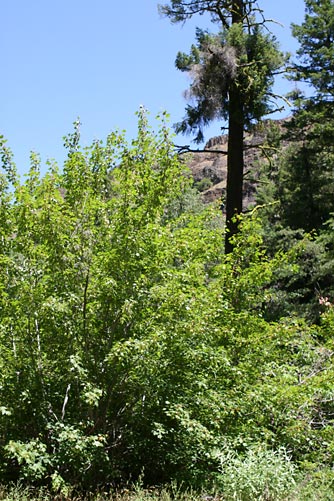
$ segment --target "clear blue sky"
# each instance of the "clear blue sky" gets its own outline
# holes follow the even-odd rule
[[[41,153],[43,163],[49,158],[55,158],[61,166],[64,155],[62,136],[72,131],[72,123],[79,116],[82,123],[82,138],[84,144],[89,144],[94,138],[104,139],[109,132],[117,128],[126,130],[130,138],[134,136],[136,128],[135,113],[142,104],[150,111],[152,117],[164,110],[171,114],[171,123],[181,120],[184,112],[185,102],[182,94],[189,82],[186,76],[175,69],[174,60],[178,50],[187,51],[194,40],[195,26],[216,30],[201,16],[184,25],[172,25],[168,19],[160,17],[157,10],[158,0],[128,0],[124,2],[113,0],[69,0],[48,1],[44,0],[2,0],[0,43],[2,48],[2,77],[0,83],[0,134],[5,135],[14,154],[20,174],[28,171],[29,163],[29,154],[31,150]],[[290,37],[290,22],[300,23],[304,15],[304,0],[258,0],[267,17],[276,19],[285,26],[272,26],[283,50],[294,52],[296,48],[296,41]],[[209,129],[206,138],[219,133],[219,123]],[[290,89],[289,84],[280,82],[277,89],[284,92]],[[178,142],[189,143],[191,138],[179,138]]]

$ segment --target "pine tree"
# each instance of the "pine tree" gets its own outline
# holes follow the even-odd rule
[[[292,24],[292,35],[297,38],[300,45],[298,52],[297,50],[298,60],[293,69],[294,80],[310,84],[314,90],[313,100],[321,101],[332,102],[334,97],[334,4],[333,0],[305,0],[305,18],[301,25]]]
[[[174,22],[183,22],[197,14],[210,13],[213,22],[219,25],[220,31],[216,34],[210,34],[206,31],[197,30],[197,44],[192,46],[190,55],[179,53],[176,59],[177,68],[190,74],[192,81],[187,97],[195,104],[188,104],[185,117],[181,123],[177,124],[177,132],[196,134],[195,141],[199,142],[203,141],[203,128],[215,119],[228,121],[228,167],[226,197],[226,215],[227,227],[225,243],[225,252],[231,252],[232,248],[231,238],[238,232],[238,216],[242,211],[242,197],[244,162],[243,155],[243,143],[245,130],[264,116],[272,111],[276,103],[271,90],[275,74],[284,62],[284,58],[278,47],[276,40],[270,33],[264,32],[263,26],[265,22],[262,11],[256,6],[253,0],[213,1],[201,1],[171,0],[169,4],[160,6],[160,11]],[[259,22],[256,15],[261,18]]]
[[[333,194],[334,190],[334,174],[333,170],[334,154],[334,128],[333,124],[334,114],[333,108],[334,92],[334,2],[330,0],[305,0],[305,18],[301,25],[292,24],[292,31],[300,45],[297,62],[293,65],[290,78],[297,83],[308,83],[311,87],[311,95],[306,97],[301,92],[296,92],[294,99],[296,106],[292,119],[288,126],[288,137],[293,145],[281,167],[279,185],[282,204],[283,223],[293,228],[302,228],[308,231],[321,229],[334,210]]]

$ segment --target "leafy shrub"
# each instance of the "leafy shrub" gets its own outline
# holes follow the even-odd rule
[[[211,187],[212,185],[213,184],[211,179],[206,177],[204,177],[199,181],[195,183],[195,187],[199,192],[203,192]]]
[[[235,455],[227,460],[224,457],[221,466],[221,488],[225,498],[240,501],[247,501],[254,499],[259,501],[270,500],[286,499],[295,484],[296,473],[296,468],[291,461],[284,449],[281,449],[276,452],[271,450],[261,449],[250,449],[242,456]]]
[[[143,475],[143,485],[159,485],[175,480],[186,487],[211,488],[218,474],[232,493],[238,483],[264,496],[270,478],[279,496],[292,463],[284,459],[283,446],[291,452],[294,463],[331,466],[334,456],[332,381],[333,330],[332,307],[320,326],[312,327],[295,318],[275,323],[266,321],[263,313],[270,294],[268,287],[280,266],[294,274],[296,253],[282,252],[267,256],[260,223],[251,212],[243,218],[232,254],[224,255],[220,210],[216,206],[197,207],[189,189],[190,181],[173,150],[165,127],[156,135],[149,130],[145,115],[140,115],[138,136],[129,146],[122,135],[111,134],[104,145],[99,142],[82,151],[75,133],[68,139],[69,153],[62,174],[54,166],[41,178],[38,157],[32,156],[31,170],[22,186],[17,180],[12,190],[3,184],[0,193],[1,236],[0,241],[0,437],[0,479],[52,484],[54,490],[66,493],[72,488],[87,490],[102,485],[127,484]],[[217,452],[223,443],[232,452],[229,469],[223,470]],[[266,453],[249,448],[260,442]],[[274,469],[281,472],[280,481],[274,479]]]
[[[292,501],[332,501],[334,497],[334,473],[333,469],[319,467],[316,470],[310,471],[302,476],[296,486],[292,491],[288,499]]]

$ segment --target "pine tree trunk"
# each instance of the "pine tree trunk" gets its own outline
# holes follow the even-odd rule
[[[242,212],[243,176],[244,165],[243,150],[243,136],[244,132],[243,119],[243,108],[240,93],[234,85],[230,90],[229,111],[229,125],[228,148],[227,171],[226,202],[226,225],[225,248],[225,253],[230,253],[233,249],[230,239],[238,232],[238,222],[235,217]]]
[[[232,83],[229,90],[229,124],[227,174],[226,199],[226,224],[225,247],[225,252],[229,253],[234,249],[230,239],[238,232],[238,222],[234,217],[242,212],[243,176],[244,165],[243,148],[244,120],[244,110],[240,88],[236,83]],[[243,14],[244,4],[243,0],[234,0],[232,8],[232,24],[243,22]]]

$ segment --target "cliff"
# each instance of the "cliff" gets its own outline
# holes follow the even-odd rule
[[[204,202],[211,202],[217,199],[224,199],[224,195],[226,190],[227,170],[227,154],[226,156],[228,135],[222,135],[211,138],[206,144],[203,152],[198,152],[190,154],[186,162],[192,173],[195,185],[201,190]],[[244,209],[254,203],[255,196],[260,173],[260,163],[267,161],[263,153],[262,146],[268,144],[268,135],[275,129],[278,134],[282,131],[284,123],[289,119],[281,120],[265,120],[261,125],[254,128],[254,132],[245,134],[244,167]]]

